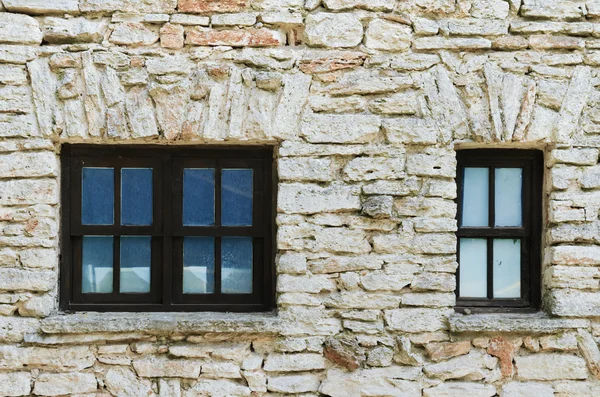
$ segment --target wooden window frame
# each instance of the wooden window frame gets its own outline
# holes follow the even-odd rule
[[[273,262],[275,234],[275,198],[273,174],[273,148],[261,146],[199,146],[115,145],[63,144],[61,156],[61,195],[62,217],[60,276],[60,308],[65,311],[116,311],[127,312],[160,311],[164,312],[183,311],[210,311],[253,312],[273,310],[275,302],[275,271]],[[215,250],[215,294],[182,294],[183,252],[183,236],[214,236],[217,250],[222,236],[253,236],[253,292],[249,294],[220,294],[220,253]],[[120,167],[153,167],[153,224],[149,226],[120,226]],[[83,167],[115,167],[114,225],[81,225],[81,172]],[[215,167],[215,226],[181,226],[183,189],[183,167]],[[223,168],[253,168],[253,225],[248,227],[220,226],[220,175]],[[136,235],[152,236],[151,292],[147,294],[127,294],[118,292],[120,272],[119,261],[119,236]],[[81,243],[83,235],[101,235],[114,236],[113,275],[113,293],[81,293]]]
[[[460,264],[460,237],[487,238],[487,298],[468,298],[460,297],[460,265],[456,273],[456,310],[461,312],[531,312],[539,310],[541,302],[541,245],[542,211],[543,159],[543,152],[538,150],[502,149],[465,149],[457,152],[457,185],[458,189],[457,208],[458,229],[457,234],[457,259]],[[493,298],[493,257],[492,238],[510,238],[515,237],[521,238],[521,298]],[[523,218],[522,227],[494,227],[494,168],[523,168],[522,187],[522,204]],[[463,186],[464,167],[490,167],[489,192],[489,227],[466,227],[461,225],[462,217]]]

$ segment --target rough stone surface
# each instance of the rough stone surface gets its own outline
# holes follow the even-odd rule
[[[600,32],[600,2],[596,0],[49,0],[4,0],[0,2],[0,395],[46,395],[86,397],[236,397],[297,395],[302,397],[431,396],[600,396],[599,376],[600,300]],[[273,167],[273,214],[258,214],[262,226],[273,219],[272,274],[275,287],[272,312],[115,313],[62,311],[64,251],[63,215],[73,213],[58,192],[68,170],[60,170],[65,144],[138,145],[140,156],[149,147],[170,146],[244,149],[271,146],[274,159],[259,164]],[[458,151],[473,149],[534,149],[543,152],[542,221],[540,255],[541,310],[537,313],[482,313],[469,309],[455,313],[458,266]],[[166,173],[157,163],[156,176]]]

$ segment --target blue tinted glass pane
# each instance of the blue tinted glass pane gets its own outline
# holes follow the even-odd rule
[[[222,260],[221,289],[223,293],[252,293],[252,259],[253,253],[251,237],[222,237]]]
[[[460,238],[460,260],[459,264],[460,272],[460,297],[487,297],[487,240],[475,238]]]
[[[113,290],[113,236],[83,236],[82,259],[82,293],[111,293]]]
[[[493,294],[494,298],[519,298],[521,295],[521,239],[493,239]]]
[[[114,223],[114,168],[94,168],[84,167],[82,170],[82,212],[81,216],[82,224],[91,225],[110,225]]]
[[[120,292],[125,293],[145,293],[150,292],[151,246],[151,237],[147,236],[122,236],[120,239]]]
[[[221,224],[225,226],[247,226],[252,225],[253,183],[253,169],[222,169],[222,219]]]
[[[187,226],[207,226],[214,225],[215,204],[214,191],[214,187],[215,169],[196,169],[186,168],[183,172],[183,224]]]
[[[151,225],[153,218],[152,210],[153,208],[153,202],[152,191],[153,187],[152,178],[152,168],[123,168],[121,171],[121,225]]]
[[[194,294],[214,293],[214,287],[215,251],[213,237],[184,237],[183,248],[183,264],[184,268],[183,275],[183,293]]]
[[[464,169],[463,192],[462,226],[487,226],[489,222],[489,168],[473,168],[469,167]]]
[[[517,227],[522,225],[522,168],[497,168],[495,171],[495,226],[513,226]]]

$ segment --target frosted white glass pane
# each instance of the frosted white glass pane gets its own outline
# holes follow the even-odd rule
[[[120,292],[125,293],[145,293],[150,292],[151,246],[151,237],[147,236],[122,236],[120,239]]]
[[[522,168],[497,168],[495,171],[495,226],[522,226]]]
[[[222,169],[222,219],[221,224],[225,226],[251,226],[253,213],[252,209],[253,197],[253,169]]]
[[[152,168],[123,168],[121,171],[121,225],[151,225],[153,216],[152,211],[153,207],[152,186]]]
[[[487,297],[487,239],[460,238],[460,289],[459,293],[461,297],[471,297],[476,298]]]
[[[493,292],[494,298],[519,298],[521,295],[521,260],[521,243],[520,239],[494,239],[493,244],[493,269],[494,273]]]
[[[196,169],[186,168],[183,172],[183,224],[186,226],[210,226],[215,224],[215,196],[214,189],[215,169]]]
[[[96,168],[84,167],[82,171],[81,220],[83,225],[112,225],[114,222],[114,168]]]
[[[489,168],[474,168],[468,167],[464,168],[463,187],[462,216],[462,226],[488,226],[489,220]]]
[[[221,289],[223,293],[252,293],[252,258],[253,254],[251,237],[223,237],[221,249],[222,251],[222,260]]]
[[[113,290],[113,236],[83,236],[82,259],[82,293],[111,293]]]
[[[183,248],[183,263],[184,267],[183,276],[183,293],[194,294],[214,293],[214,280],[215,260],[214,237],[184,237]]]

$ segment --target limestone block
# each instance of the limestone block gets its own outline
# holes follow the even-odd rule
[[[523,0],[523,4],[520,10],[520,15],[524,17],[532,18],[555,19],[577,19],[583,16],[583,12],[582,5],[570,1],[560,0],[556,1],[552,0]]]
[[[315,231],[315,244],[314,246],[316,250],[324,250],[335,253],[340,253],[344,252],[349,253],[367,253],[371,251],[371,246],[367,240],[367,236],[365,232],[361,230],[355,230],[343,228],[322,228]]]
[[[325,86],[320,90],[333,96],[362,95],[383,94],[395,92],[413,87],[415,83],[410,76],[399,74],[384,74],[380,72],[362,71],[347,73],[335,83]]]
[[[306,25],[305,36],[307,44],[311,46],[324,47],[355,47],[362,41],[363,33],[363,28],[361,22],[354,14],[346,13],[318,13],[314,14],[310,14],[306,17],[305,24]]]
[[[82,17],[78,18],[66,19],[54,17],[46,17],[41,20],[41,27],[44,37],[44,41],[53,44],[76,43],[100,43],[103,39],[108,26],[108,20],[104,19],[94,20],[89,20]]]
[[[344,179],[350,181],[365,181],[379,179],[399,179],[404,177],[404,157],[399,155],[392,158],[382,157],[359,157],[352,160],[343,168]]]
[[[328,158],[295,157],[293,158],[284,158],[278,160],[278,169],[280,180],[307,181],[320,181],[324,182],[333,180],[335,175],[335,171],[332,160]]]
[[[27,84],[27,74],[24,68],[19,66],[14,65],[10,65],[0,64],[0,83],[8,85],[22,85]]]
[[[285,45],[286,39],[284,34],[280,31],[263,28],[253,28],[229,30],[216,30],[198,27],[189,31],[186,35],[185,43],[188,44],[204,46],[219,46],[223,45],[237,47],[264,47]]]
[[[393,202],[393,198],[390,196],[373,196],[368,198],[363,202],[361,211],[364,214],[377,219],[388,218],[392,217]]]
[[[210,22],[210,18],[206,16],[195,15],[189,14],[174,14],[171,16],[170,23],[187,26],[192,26],[196,25],[201,26],[208,26]]]
[[[166,377],[189,378],[198,378],[201,368],[201,362],[194,360],[173,360],[163,356],[148,356],[133,360],[133,366],[138,375],[142,377]]]
[[[43,35],[36,20],[30,16],[10,13],[0,13],[0,43],[13,44],[26,44],[39,45],[42,41]]]
[[[400,331],[409,333],[430,332],[447,329],[446,319],[450,312],[445,310],[414,308],[401,308],[403,309],[385,310],[384,315],[387,328],[393,331]]]
[[[588,368],[593,375],[598,379],[600,376],[600,351],[596,342],[588,330],[578,329],[577,339],[579,350],[583,356],[586,361]]]
[[[461,397],[465,396],[474,397],[491,397],[496,395],[496,390],[494,386],[487,384],[481,384],[465,382],[451,382],[447,383],[443,383],[437,386],[423,390],[423,396],[428,397]]]
[[[294,393],[315,392],[319,389],[320,382],[319,378],[312,374],[304,374],[302,375],[295,375],[273,376],[268,376],[268,390],[273,392],[288,393]]]
[[[387,97],[376,99],[369,103],[369,110],[375,113],[379,113],[387,115],[412,115],[419,112],[417,98],[414,92],[410,91],[393,94]],[[384,123],[388,121],[394,122],[395,121],[401,121],[404,119],[388,119],[384,121]],[[423,133],[420,131],[413,131],[417,136]]]
[[[423,37],[414,39],[412,46],[417,50],[437,50],[464,51],[486,49],[491,48],[492,44],[490,40],[482,38],[448,38],[435,36],[437,37]]]
[[[14,317],[6,317],[0,316],[0,342],[7,343],[18,343],[23,341],[25,335],[38,332],[40,325],[39,320],[26,318]]]
[[[21,290],[28,291],[48,291],[53,288],[56,281],[56,273],[52,271],[36,271],[16,269],[6,268],[0,268],[0,279],[4,280],[0,286],[0,290],[17,291]]]
[[[409,71],[420,70],[426,70],[440,62],[440,57],[436,54],[403,53],[393,57],[391,64],[391,68],[397,70]]]
[[[527,397],[533,395],[540,397],[551,397],[555,396],[554,391],[551,385],[541,383],[531,382],[509,382],[503,386],[500,395],[502,397]]]
[[[127,22],[117,25],[117,26],[112,33],[109,39],[111,43],[119,45],[140,46],[147,46],[156,43],[159,39],[159,33],[148,28],[141,23],[135,22]]]
[[[79,13],[79,0],[54,0],[50,2],[42,0],[4,0],[3,3],[7,11],[11,12],[35,15],[54,14],[75,14]]]
[[[471,36],[493,36],[506,35],[508,32],[508,26],[505,21],[500,21],[481,19],[475,19],[471,18],[469,19],[450,19],[443,21],[440,25],[440,30],[446,35]]]
[[[301,274],[306,273],[307,267],[307,259],[306,255],[302,253],[290,252],[285,252],[278,258],[277,267],[277,274]]]
[[[323,212],[331,212],[355,210],[359,210],[361,206],[359,196],[360,188],[336,183],[324,187],[314,184],[284,183],[279,186],[278,197],[278,209],[286,213],[294,213],[307,214]],[[0,193],[0,204],[2,197]]]
[[[381,121],[378,116],[370,115],[345,115],[323,114],[313,114],[305,117],[301,126],[301,133],[309,143],[363,143],[368,142],[375,138],[379,132]]]
[[[325,369],[325,358],[319,354],[306,353],[300,354],[274,354],[270,354],[265,361],[264,370],[268,372],[298,372]]]
[[[410,284],[413,278],[413,274],[391,274],[383,272],[371,272],[361,277],[361,284],[366,291],[382,291],[386,290],[393,291],[399,291]]]
[[[28,372],[12,372],[10,373],[0,373],[0,395],[7,396],[16,396],[29,395],[31,391],[31,374]]]
[[[178,12],[184,12],[205,14],[238,12],[243,10],[246,6],[246,0],[219,0],[215,1],[195,0],[178,0]]]
[[[121,397],[136,397],[141,396],[156,397],[156,394],[152,390],[152,384],[150,380],[138,378],[133,371],[128,368],[117,366],[109,368],[105,376],[104,382],[108,391],[112,394]]]
[[[54,132],[54,126],[56,121],[56,116],[57,100],[55,95],[56,87],[56,78],[51,72],[47,59],[39,58],[28,63],[27,66],[30,76],[34,102],[36,110],[36,115],[41,131],[44,136],[51,136]]]
[[[383,266],[383,260],[375,257],[365,256],[348,257],[344,256],[332,256],[328,258],[320,260],[311,261],[310,266],[311,273],[334,273],[350,271],[354,271],[372,269],[372,270],[379,269]]]
[[[345,309],[382,309],[395,308],[399,306],[400,298],[399,296],[388,295],[384,294],[371,294],[359,290],[355,291],[343,291],[339,293],[331,293],[324,303],[326,307],[329,307]]]
[[[26,317],[46,317],[54,311],[56,307],[57,299],[54,294],[45,294],[38,296],[33,296],[29,299],[24,302],[19,308],[19,315]]]
[[[456,170],[456,161],[453,154],[448,153],[432,154],[414,153],[416,154],[407,154],[406,169],[407,173],[422,176],[454,177]]]
[[[508,16],[509,12],[509,2],[502,0],[476,0],[473,4],[470,11],[472,16],[476,18],[495,19],[504,19]]]
[[[467,354],[471,351],[471,345],[470,341],[462,341],[458,342],[451,342],[429,343],[424,346],[430,359],[435,362],[445,361],[451,358]]]
[[[558,289],[550,292],[550,296],[549,297],[551,302],[550,307],[553,314],[560,316],[595,316],[600,314],[600,298],[597,293],[593,292],[563,289]]]
[[[372,11],[389,11],[393,10],[395,3],[391,0],[377,0],[373,1],[363,0],[324,0],[324,5],[327,9],[332,10],[345,10],[358,8],[359,9],[364,9]]]
[[[525,380],[548,380],[571,379],[586,379],[588,376],[588,371],[585,360],[582,358],[565,354],[551,354],[542,353],[528,356],[519,356],[515,357],[518,378]]]
[[[387,51],[406,51],[410,46],[410,40],[412,31],[410,27],[401,24],[379,19],[376,19],[370,22],[366,31],[365,42],[365,47]]]
[[[233,363],[225,362],[214,362],[212,363],[206,363],[202,365],[202,375],[211,378],[229,378],[238,379],[242,378],[239,365]]]
[[[203,379],[196,383],[189,389],[184,389],[182,396],[185,397],[193,397],[207,395],[211,396],[250,397],[251,391],[249,387],[241,385],[233,381],[225,379],[221,380]]]
[[[455,2],[451,0],[416,0],[415,3],[422,11],[435,14],[438,13],[451,13],[455,11]]]
[[[383,194],[393,196],[405,196],[417,192],[420,188],[420,183],[416,177],[410,177],[400,181],[375,181],[375,182],[363,185],[363,195]]]
[[[420,388],[416,382],[412,382],[420,372],[418,368],[402,366],[394,366],[386,368],[365,369],[357,371],[349,372],[334,368],[328,369],[326,378],[323,382],[319,391],[331,397],[355,397],[383,395],[393,397],[419,395],[421,392]]]
[[[323,291],[331,291],[335,289],[335,282],[324,275],[302,276],[282,275],[278,276],[277,289],[278,292],[296,292],[319,293]]]
[[[431,364],[424,367],[424,371],[427,376],[438,378],[442,380],[454,379],[473,380],[479,380],[483,379],[490,374],[490,370],[495,368],[498,360],[494,357],[476,351],[472,351],[465,355],[453,358],[445,362],[435,364]]]
[[[302,14],[298,13],[287,12],[283,12],[269,12],[261,14],[260,17],[261,21],[267,24],[296,25],[303,25],[303,18]]]
[[[252,13],[232,13],[230,14],[218,14],[212,16],[211,21],[212,26],[253,26],[256,22],[256,14]]]
[[[0,178],[34,177],[53,176],[58,176],[58,159],[55,153],[51,152],[16,152],[5,155],[0,155]]]
[[[600,286],[599,282],[600,276],[600,269],[595,267],[563,266],[551,266],[544,275],[545,285],[551,288],[563,288],[586,289],[598,289]]]
[[[29,46],[9,45],[0,45],[0,61],[2,62],[18,64],[25,64],[35,58],[36,54],[34,48]]]
[[[423,290],[434,290],[446,292],[451,292],[455,290],[456,284],[455,278],[453,274],[424,272],[415,276],[411,284],[411,288],[416,291]]]
[[[72,347],[66,346],[58,348],[36,347],[19,347],[8,345],[0,346],[0,369],[7,370],[13,370],[26,368],[38,368],[43,370],[63,372],[78,371],[92,366],[96,360],[90,346],[78,346]]]
[[[36,379],[33,392],[38,395],[45,396],[55,396],[68,394],[94,392],[97,388],[97,383],[94,374],[90,373],[73,373],[57,374],[43,373]]]
[[[183,48],[184,44],[184,30],[183,26],[168,23],[162,26],[159,32],[161,47],[171,49],[178,49]]]
[[[401,305],[405,306],[411,306],[434,307],[443,307],[454,306],[456,302],[455,295],[454,293],[409,293],[402,295]]]
[[[420,35],[436,35],[439,31],[439,24],[437,21],[426,18],[416,17],[412,17],[412,26],[415,34]]]
[[[32,111],[31,100],[31,95],[27,86],[13,86],[8,85],[0,87],[0,112],[21,113],[29,113]]]

